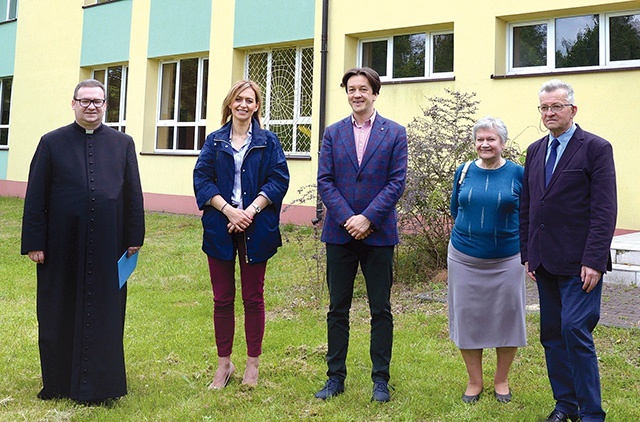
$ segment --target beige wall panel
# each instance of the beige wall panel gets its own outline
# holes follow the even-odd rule
[[[26,181],[30,162],[40,137],[45,133],[64,125],[71,123],[74,119],[71,103],[74,89],[80,78],[79,64],[81,48],[82,28],[82,4],[75,0],[58,0],[54,1],[21,1],[20,5],[16,39],[16,50],[11,110],[11,134],[10,157],[7,172],[7,180]]]

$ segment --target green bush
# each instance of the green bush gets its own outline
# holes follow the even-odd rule
[[[475,100],[475,93],[463,93],[446,89],[446,95],[441,97],[435,96],[428,98],[429,106],[407,126],[408,150],[408,172],[405,192],[398,205],[401,240],[397,256],[397,276],[404,281],[424,282],[433,278],[446,267],[447,247],[453,220],[450,211],[450,200],[455,169],[461,164],[476,158],[475,143],[472,137],[472,129],[477,119],[476,112],[479,101]],[[521,154],[517,145],[508,143],[503,152],[503,157],[519,163]]]

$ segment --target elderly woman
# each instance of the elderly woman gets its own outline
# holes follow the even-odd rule
[[[469,379],[466,390],[462,397],[464,403],[473,403],[478,401],[483,390],[482,356],[484,348],[496,348],[497,364],[494,380],[494,396],[499,402],[508,403],[512,397],[508,382],[508,374],[518,348],[526,345],[525,314],[525,273],[520,261],[519,246],[519,201],[523,177],[523,168],[519,165],[504,159],[501,154],[507,140],[507,128],[499,118],[486,117],[481,119],[474,125],[473,134],[478,159],[460,166],[455,174],[451,203],[451,213],[455,220],[450,240],[448,254],[448,297],[450,338],[460,350],[467,369]]]
[[[244,322],[248,356],[242,384],[249,386],[257,385],[259,360],[265,328],[264,283],[267,260],[274,255],[281,244],[279,221],[282,202],[288,188],[289,176],[285,155],[276,134],[260,127],[259,109],[261,104],[260,88],[252,81],[242,80],[233,85],[222,104],[222,127],[207,136],[194,170],[194,189],[198,207],[203,210],[202,221],[204,231],[202,248],[208,257],[214,304],[214,327],[218,358],[218,367],[209,389],[220,389],[226,386],[235,369],[231,359],[235,328],[234,304],[236,291],[234,271],[236,254],[239,258],[242,296],[244,307]]]

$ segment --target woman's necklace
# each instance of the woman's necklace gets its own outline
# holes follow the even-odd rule
[[[248,136],[248,131],[244,133],[237,133],[232,130],[231,141],[232,144],[235,149],[239,150],[244,144]]]

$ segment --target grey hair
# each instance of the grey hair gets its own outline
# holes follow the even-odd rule
[[[476,134],[478,130],[495,130],[501,140],[503,145],[507,143],[508,135],[507,127],[501,119],[490,116],[486,116],[478,120],[475,124],[472,130],[472,134],[474,141],[476,138]]]
[[[566,92],[566,98],[567,102],[573,105],[575,102],[574,91],[571,85],[558,79],[554,79],[547,82],[542,85],[539,91],[539,96],[545,93],[549,93],[561,89]]]

